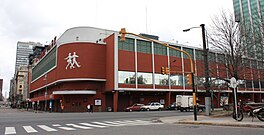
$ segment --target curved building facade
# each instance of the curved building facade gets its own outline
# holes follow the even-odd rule
[[[145,104],[152,101],[159,102],[167,106],[176,100],[176,95],[192,95],[192,88],[186,82],[186,76],[190,69],[189,59],[181,53],[167,48],[161,45],[128,35],[125,42],[120,42],[118,32],[114,31],[89,27],[77,27],[66,30],[62,35],[47,52],[36,64],[32,70],[32,74],[30,90],[30,96],[35,108],[38,107],[42,110],[49,110],[55,112],[85,112],[88,104],[94,104],[94,111],[106,111],[110,107],[114,111],[122,111],[128,106],[134,103],[141,103]],[[260,74],[254,78],[246,78],[240,82],[239,97],[246,99],[250,98],[251,100],[260,101],[264,98],[263,78]],[[203,70],[202,50],[171,43],[176,47],[185,51],[189,52],[195,61],[195,70],[197,74],[197,82],[202,83],[204,79]],[[215,106],[220,107],[221,103],[221,97],[228,97],[231,102],[231,91],[228,87],[224,87],[224,82],[217,81],[212,88],[212,96],[216,97],[214,101]],[[210,56],[211,60],[210,69],[212,69],[211,77],[214,78],[220,77],[229,78],[229,77],[222,64],[217,61],[218,55],[212,52]],[[203,86],[198,84],[198,98],[203,104],[205,93]],[[170,70],[170,75],[165,75],[161,74],[161,67],[168,67]],[[253,84],[258,82],[258,88],[253,88],[256,86],[247,87],[247,80]],[[263,75],[263,66],[255,68],[255,70]],[[248,73],[252,74],[253,68],[245,70],[244,74]]]

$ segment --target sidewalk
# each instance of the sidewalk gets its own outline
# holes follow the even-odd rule
[[[218,117],[210,116],[198,115],[197,117],[197,121],[194,121],[194,116],[192,115],[188,116],[180,116],[166,117],[160,118],[160,121],[164,122],[162,123],[179,124],[187,124],[204,125],[208,125],[225,126],[244,127],[260,128],[264,128],[264,122],[260,121],[258,118],[254,118],[253,123],[252,121],[252,117],[249,117],[245,116],[243,120],[239,122],[239,121],[234,120],[231,116],[224,116]]]

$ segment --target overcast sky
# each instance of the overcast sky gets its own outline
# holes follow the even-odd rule
[[[14,76],[17,41],[29,42],[27,41],[39,42],[43,44],[49,43],[55,36],[59,37],[64,31],[72,27],[83,26],[87,26],[119,31],[123,26],[129,31],[137,34],[142,33],[146,33],[159,36],[161,41],[166,41],[182,43],[192,46],[201,47],[201,29],[194,29],[184,34],[181,30],[192,27],[197,26],[203,23],[207,26],[209,26],[212,16],[219,14],[222,9],[229,12],[233,12],[233,7],[232,0],[134,0],[130,1],[120,0],[1,0],[0,7],[0,45],[1,49],[0,58],[0,78],[4,79],[3,94],[5,97],[5,92],[9,93],[9,85],[10,79]]]

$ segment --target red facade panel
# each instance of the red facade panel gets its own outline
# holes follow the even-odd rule
[[[106,53],[105,57],[106,61],[106,80],[107,78],[105,89],[106,91],[110,91],[114,89],[114,79],[115,81],[114,76],[115,78],[114,73],[114,51],[115,45],[114,43],[115,35],[113,34],[111,35],[105,39],[106,45],[107,43],[106,48]]]
[[[121,71],[135,71],[135,53],[130,51],[119,50],[118,53],[118,70]]]
[[[72,43],[68,44],[65,44],[59,47],[57,53],[57,79],[78,78],[87,78],[100,79],[104,79],[106,78],[105,74],[106,52],[106,47],[105,45],[101,45],[90,43]],[[67,64],[68,64],[66,60],[65,59],[68,55],[69,53],[73,54],[75,51],[78,56],[77,60],[78,62],[81,67],[77,68],[78,67],[71,69],[66,69]]]
[[[153,68],[152,70],[152,56],[151,54],[141,53],[138,52],[137,55],[138,68],[138,72],[152,72]]]
[[[170,66],[171,74],[181,74],[182,72],[182,58],[176,57],[170,57]]]
[[[196,71],[197,69],[196,73],[198,77],[204,77],[205,76],[204,73],[204,62],[200,60],[196,60]]]
[[[184,63],[184,71],[185,73],[188,72],[190,73],[191,71],[191,64],[189,59],[183,59]],[[194,62],[193,65],[194,66]],[[195,67],[193,67],[193,68],[194,68]]]
[[[159,55],[154,55],[155,70],[155,73],[161,73],[161,67],[168,67],[168,57],[167,56]]]

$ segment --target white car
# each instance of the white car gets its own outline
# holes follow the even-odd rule
[[[141,106],[141,110],[148,110],[146,111],[155,110],[162,110],[164,107],[165,106],[157,102],[152,102],[150,103],[146,104],[148,105]]]

